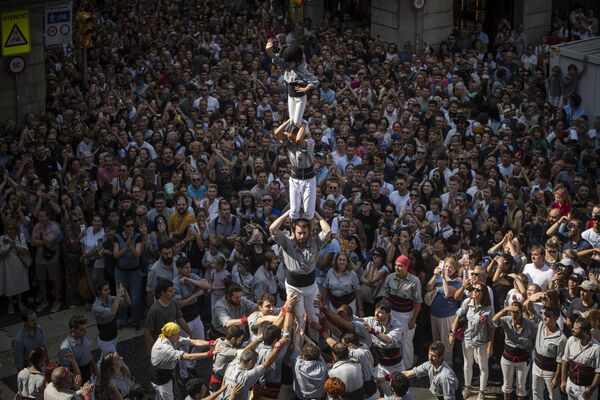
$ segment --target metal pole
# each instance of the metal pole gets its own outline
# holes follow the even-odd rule
[[[82,75],[82,79],[83,89],[87,89],[88,85],[88,81],[87,54],[87,48],[83,48],[82,51],[82,70],[83,68]]]
[[[20,92],[20,74],[16,74],[15,77],[15,86],[16,108],[16,126],[20,126],[21,122],[21,108],[20,103],[21,99]]]
[[[415,53],[419,54],[423,40],[423,8],[420,9],[415,11]]]

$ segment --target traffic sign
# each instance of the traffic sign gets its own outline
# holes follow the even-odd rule
[[[46,6],[45,29],[45,43],[46,47],[66,44],[71,46],[72,40],[72,11],[71,4],[65,4],[63,5],[52,5]]]
[[[29,24],[29,14],[28,10],[18,10],[16,11],[4,12],[0,14],[1,36],[0,44],[2,45],[2,53],[4,57],[22,54],[28,54],[31,50],[31,42]]]
[[[17,75],[21,73],[25,70],[26,64],[25,58],[21,56],[15,56],[8,61],[7,68],[8,72],[13,75]]]

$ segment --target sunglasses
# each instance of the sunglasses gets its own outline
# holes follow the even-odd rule
[[[478,293],[479,293],[483,290],[480,288],[473,288],[473,292]]]

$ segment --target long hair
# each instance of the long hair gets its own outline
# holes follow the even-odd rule
[[[111,352],[103,356],[101,363],[100,370],[100,398],[104,400],[110,398],[110,394],[108,390],[111,378],[112,380],[114,366],[117,361],[117,357],[121,357],[115,352]],[[128,378],[134,380],[128,368],[123,364],[123,365],[119,372],[124,376]]]

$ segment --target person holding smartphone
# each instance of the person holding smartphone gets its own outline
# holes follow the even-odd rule
[[[111,295],[109,282],[102,280],[96,284],[96,299],[92,306],[92,313],[97,322],[98,336],[98,345],[101,351],[102,356],[111,353],[116,352],[116,348],[118,332],[117,315],[119,311],[120,307],[131,305],[131,299],[121,282],[116,282],[116,296]]]

